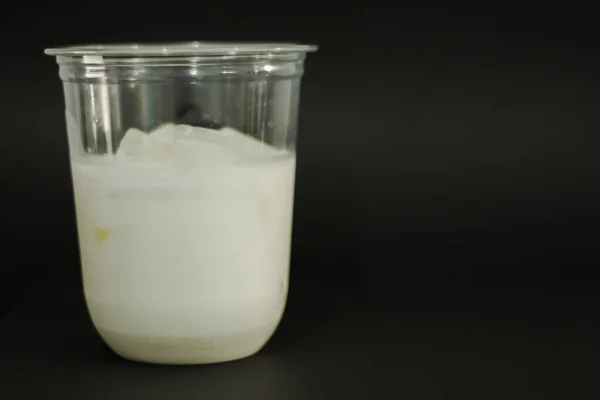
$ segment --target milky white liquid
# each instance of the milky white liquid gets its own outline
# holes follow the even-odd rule
[[[92,319],[101,336],[116,352],[130,359],[163,363],[201,363],[225,361],[248,356],[259,350],[272,335],[282,315],[287,296],[295,166],[294,154],[260,158],[224,160],[178,165],[175,161],[147,162],[88,161],[72,158],[72,166],[85,296]],[[229,150],[218,149],[226,156]]]

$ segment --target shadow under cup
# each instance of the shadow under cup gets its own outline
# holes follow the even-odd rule
[[[85,296],[90,315],[99,334],[115,352],[128,359],[153,363],[190,364],[228,361],[252,355],[262,348],[279,324],[287,299],[295,169],[295,152],[300,86],[305,55],[317,47],[293,44],[229,44],[196,42],[187,44],[82,46],[46,50],[57,58],[64,89],[66,115]]]

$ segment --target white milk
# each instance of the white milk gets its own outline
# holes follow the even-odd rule
[[[149,135],[133,129],[127,133],[116,156],[73,156],[72,165],[85,295],[93,322],[106,343],[124,357],[141,361],[167,363],[202,363],[226,361],[247,356],[257,352],[271,336],[280,321],[287,297],[295,167],[295,155],[274,149],[248,136],[227,128],[221,131],[183,126],[165,125]]]

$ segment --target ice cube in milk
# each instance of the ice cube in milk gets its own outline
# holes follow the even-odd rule
[[[89,311],[99,333],[116,352],[130,359],[166,363],[200,363],[226,361],[247,356],[259,350],[273,333],[282,315],[287,295],[295,167],[295,156],[291,153],[276,149],[231,128],[216,130],[169,124],[148,133],[135,129],[127,131],[114,157],[107,155],[103,163],[74,160],[72,166],[85,294]]]

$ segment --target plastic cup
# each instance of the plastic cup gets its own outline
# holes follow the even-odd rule
[[[56,56],[65,95],[67,129],[74,190],[85,300],[94,326],[107,345],[123,358],[144,362],[174,364],[215,363],[243,358],[258,352],[271,337],[279,323],[285,307],[288,288],[295,167],[295,152],[300,86],[305,56],[317,47],[297,44],[197,43],[154,45],[123,44],[67,47],[46,50],[46,54]]]

